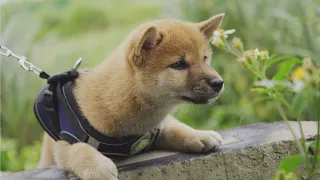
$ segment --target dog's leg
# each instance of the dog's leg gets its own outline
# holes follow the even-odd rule
[[[41,168],[45,168],[50,166],[54,164],[53,149],[54,143],[55,143],[53,139],[46,133],[44,133],[43,142],[42,146],[40,159],[38,167]]]
[[[160,134],[156,142],[156,147],[163,149],[170,149],[177,150],[185,152],[204,152],[215,148],[219,146],[223,140],[221,136],[217,132],[210,130],[197,130],[190,127],[177,120],[172,116],[168,115],[164,121],[160,125]]]
[[[95,149],[89,145],[85,143],[76,143],[71,145],[65,141],[59,141],[55,143],[54,151],[54,155],[55,161],[58,167],[63,169],[70,173],[75,175],[79,177],[84,180],[117,180],[118,173],[116,165],[114,164],[112,160],[103,155]]]

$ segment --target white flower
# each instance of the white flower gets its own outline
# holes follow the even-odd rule
[[[214,37],[222,37],[227,38],[228,36],[229,35],[234,33],[235,31],[235,29],[226,30],[220,29],[219,29],[213,32],[213,34]]]
[[[240,38],[235,37],[234,36],[232,40],[231,43],[232,41],[232,46],[241,51],[243,51],[244,47],[242,42]]]
[[[213,37],[220,38],[221,35],[219,30],[217,30],[213,32]]]
[[[267,51],[260,51],[260,60],[268,60],[269,58],[269,52]]]
[[[267,79],[263,79],[263,80],[255,82],[254,85],[255,86],[259,87],[272,88],[277,85],[280,85],[284,87],[291,88],[292,88],[292,83],[291,83],[287,81],[271,80]]]
[[[272,88],[274,87],[275,83],[274,81],[266,79],[263,79],[263,80],[255,82],[254,85],[259,87]]]
[[[260,52],[258,48],[257,47],[254,51],[254,56],[256,60],[260,55]]]
[[[224,37],[227,38],[228,36],[229,35],[235,33],[236,30],[235,29],[232,29],[224,31]]]
[[[313,66],[312,60],[309,58],[304,58],[303,61],[303,68],[307,70],[312,70]]]
[[[302,91],[304,89],[305,85],[305,84],[302,80],[298,79],[295,79],[293,82],[292,89],[293,91],[298,93]]]
[[[297,93],[301,92],[304,88],[305,87],[305,83],[301,80],[297,79],[292,82],[294,83],[292,83],[288,81],[281,81],[273,80],[263,79],[265,80],[258,81],[254,83],[254,86],[258,87],[273,88],[277,85],[283,86],[283,87],[291,89],[295,92]]]
[[[225,39],[228,38],[228,35],[232,34],[237,30],[233,29],[227,30],[219,29],[213,32],[213,38],[212,43],[214,43],[219,39],[221,39],[221,37],[224,37]]]
[[[237,62],[243,63],[247,63],[248,59],[246,57],[242,56],[237,59],[239,61]]]

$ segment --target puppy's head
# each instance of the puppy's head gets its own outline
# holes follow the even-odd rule
[[[213,35],[213,32],[218,29],[225,14],[219,14],[205,21],[198,23],[192,23],[175,20],[161,20],[142,25],[132,36],[126,53],[129,66],[131,70],[134,83],[138,86],[139,90],[150,97],[157,98],[157,100],[180,103],[181,102],[189,102],[199,104],[205,104],[211,102],[216,99],[223,89],[224,85],[223,80],[220,76],[210,65],[212,52],[209,43]]]

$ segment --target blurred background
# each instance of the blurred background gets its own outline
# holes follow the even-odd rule
[[[141,23],[149,20],[161,18],[175,18],[190,21],[202,21],[218,13],[227,13],[221,28],[226,29],[236,29],[235,35],[243,40],[246,48],[254,48],[265,49],[278,55],[290,55],[302,57],[309,57],[319,62],[320,58],[320,0],[197,0],[165,0],[161,1],[153,0],[93,0],[89,1],[75,0],[32,0],[6,1],[0,0],[0,34],[1,44],[26,57],[33,63],[51,74],[68,70],[72,67],[76,59],[81,56],[84,60],[81,66],[83,68],[92,67],[100,63],[125,37],[131,30]],[[35,118],[32,108],[33,102],[38,92],[46,83],[34,74],[21,70],[15,59],[2,57],[0,61],[1,71],[1,171],[14,171],[36,168],[39,156],[43,131]],[[255,94],[250,91],[252,80],[248,73],[236,61],[234,57],[215,49],[213,55],[212,66],[221,74],[226,83],[224,93],[215,105],[186,105],[180,108],[174,115],[182,121],[196,128],[220,130],[237,126],[260,122],[272,122],[280,119],[273,103],[263,103],[255,101]]]

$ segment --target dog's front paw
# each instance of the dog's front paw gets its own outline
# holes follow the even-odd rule
[[[195,132],[190,135],[192,136],[186,137],[186,139],[184,141],[184,145],[187,150],[191,152],[205,152],[213,149],[221,145],[223,139],[222,138],[220,134],[214,131],[208,130],[195,130]]]
[[[81,171],[81,170],[77,172],[77,176],[84,180],[118,180],[118,172],[116,167],[114,163],[108,158],[104,156],[102,156],[98,158],[100,159],[96,159],[95,163],[86,167]]]
[[[89,145],[84,143],[76,143],[71,145],[64,141],[57,141],[55,148],[55,160],[58,167],[63,169],[67,171],[71,175],[77,176],[83,180],[118,180],[118,173],[117,168],[113,161],[105,156]]]

